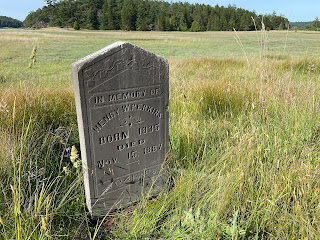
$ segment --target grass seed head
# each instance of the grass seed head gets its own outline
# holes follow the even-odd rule
[[[78,157],[78,152],[75,146],[72,146],[70,159],[73,164],[76,162],[79,156]]]

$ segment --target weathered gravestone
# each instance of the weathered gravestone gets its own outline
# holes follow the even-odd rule
[[[92,215],[102,215],[118,207],[126,207],[138,200],[142,192],[150,191],[153,195],[162,189],[165,179],[163,168],[163,163],[166,157],[168,138],[168,93],[169,88],[168,65],[167,60],[141,48],[126,42],[117,42],[72,64],[72,70],[76,103],[84,176],[87,206]]]

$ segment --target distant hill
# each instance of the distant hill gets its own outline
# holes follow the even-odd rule
[[[292,28],[306,28],[306,27],[311,25],[314,23],[311,21],[309,22],[290,22],[291,29]]]
[[[8,27],[11,28],[18,28],[22,27],[22,21],[9,17],[5,16],[0,16],[0,28]]]

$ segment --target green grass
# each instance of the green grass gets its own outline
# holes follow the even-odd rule
[[[115,41],[128,41],[168,58],[170,65],[170,156],[169,163],[174,186],[170,191],[166,189],[154,200],[145,199],[131,209],[106,218],[100,228],[111,239],[318,239],[320,235],[320,103],[319,88],[320,59],[319,34],[302,32],[213,32],[201,33],[121,32],[46,30],[33,31],[1,30],[0,41],[0,227],[0,239],[88,239],[99,225],[86,218],[81,172],[70,160],[71,146],[79,147],[70,64],[75,61]],[[29,69],[30,55],[35,44],[38,48],[36,54],[37,62]],[[235,38],[240,39],[241,47]]]
[[[42,30],[34,31],[27,31],[1,30],[0,43],[1,56],[0,57],[0,82],[20,84],[21,81],[28,82],[28,85],[33,84],[37,86],[48,87],[66,87],[71,85],[69,65],[73,62],[116,41],[129,41],[162,56],[171,59],[206,58],[237,59],[243,59],[243,53],[235,39],[236,34],[232,32],[181,33],[172,32],[106,32],[98,31],[94,32],[86,31],[65,31],[61,30],[51,31]],[[319,34],[315,33],[312,34],[304,32],[268,32],[268,37],[265,41],[266,45],[264,52],[272,58],[276,57],[287,58],[288,56],[298,58],[302,57],[310,59],[317,59],[320,53],[320,48],[318,45]],[[261,50],[259,37],[261,39],[260,33],[256,32],[240,32],[237,33],[240,38],[246,52],[250,58],[254,58],[259,57]],[[35,45],[38,46],[37,57],[38,64],[31,70],[26,68],[29,64],[29,59],[32,49]]]

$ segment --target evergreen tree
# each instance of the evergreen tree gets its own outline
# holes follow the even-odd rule
[[[94,8],[90,8],[86,22],[87,28],[90,29],[98,29],[98,22],[96,10]]]
[[[160,3],[158,2],[150,1],[149,10],[147,16],[148,26],[148,30],[155,30],[155,27],[157,19],[158,14],[160,10]]]
[[[131,0],[124,0],[124,2],[121,11],[121,22],[122,22],[121,26],[123,30],[134,30],[135,28],[135,15],[133,3]]]
[[[176,30],[179,31],[187,31],[188,29],[184,14],[184,4],[180,2],[178,3],[174,3],[172,7],[173,13],[175,17],[176,26]]]
[[[155,26],[156,30],[159,31],[165,31],[166,29],[166,27],[165,16],[163,12],[161,12],[158,16]]]
[[[196,4],[195,7],[194,11],[192,15],[193,19],[197,22],[201,31],[206,31],[207,29],[209,13],[210,13],[210,9],[206,5],[202,4]]]
[[[116,10],[115,6],[116,4],[114,0],[108,0],[106,15],[107,15],[107,29],[112,30],[117,29],[115,19],[115,8]]]
[[[164,23],[164,31],[170,31],[171,30],[171,26],[170,19],[168,16],[165,16]]]
[[[180,1],[179,3],[175,2],[176,3],[172,3],[171,8],[171,17],[170,22],[171,26],[171,30],[181,31],[180,23],[181,21],[182,16],[181,12],[182,6],[181,8],[182,4]]]
[[[195,19],[192,23],[190,30],[192,32],[196,32],[200,31],[200,27],[197,21]]]
[[[80,28],[80,27],[77,21],[75,21],[73,25],[73,27],[75,30],[79,30]]]
[[[115,14],[116,8],[116,4],[115,0],[105,0],[103,5],[102,8],[102,14],[101,14],[99,19],[100,25],[100,29],[107,30],[114,30],[119,28],[117,28],[116,19],[116,12]]]
[[[103,5],[102,7],[102,11],[101,15],[100,15],[98,20],[99,20],[100,29],[103,30],[107,30],[108,28],[107,12],[108,6],[108,0],[105,0]]]
[[[136,25],[136,29],[140,31],[144,31],[148,30],[148,25],[149,25],[148,21],[148,17],[147,15],[149,11],[148,5],[148,1],[140,0],[139,4],[138,5],[137,18]]]
[[[186,4],[183,10],[183,14],[186,26],[187,26],[187,28],[188,30],[191,26],[192,22],[191,11],[192,13],[190,4]]]
[[[67,0],[60,2],[59,7],[53,6],[55,14],[54,15],[52,18],[53,21],[55,26],[59,26],[61,27],[68,26],[72,27],[74,23],[76,20],[75,15],[76,9],[76,5],[74,1],[72,0]]]
[[[220,25],[220,20],[219,15],[217,9],[219,8],[215,7],[211,12],[209,17],[207,29],[209,31],[219,31],[221,30]]]
[[[170,31],[174,31],[178,30],[177,21],[175,16],[171,16],[170,21]]]
[[[241,16],[240,21],[240,30],[248,31],[253,29],[250,28],[252,21],[252,19],[249,13],[247,12],[246,12]]]
[[[275,16],[273,17],[272,18],[271,23],[272,29],[279,30],[287,29],[286,28],[286,24],[283,18],[284,17],[279,16]]]
[[[233,31],[231,30],[235,29],[238,30],[238,27],[236,23],[237,18],[236,17],[236,7],[234,6],[229,6],[227,10],[228,10],[228,25],[227,30]]]

